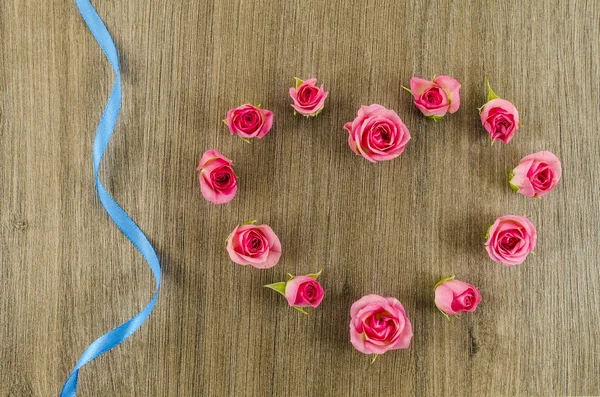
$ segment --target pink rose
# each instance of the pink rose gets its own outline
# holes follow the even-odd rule
[[[269,225],[254,225],[254,222],[237,226],[232,232],[228,238],[226,247],[232,261],[240,265],[250,265],[256,268],[263,269],[269,268],[275,266],[279,261],[281,254],[281,245],[279,240]]]
[[[514,215],[500,216],[491,227],[488,232],[487,240],[485,244],[489,257],[494,261],[505,264],[507,266],[520,264],[524,262],[529,253],[533,251],[536,244],[537,234],[534,225],[525,217]]]
[[[452,114],[458,110],[460,106],[460,99],[459,92],[461,85],[458,81],[448,76],[436,76],[433,81],[429,81],[416,77],[410,78],[410,90],[407,90],[412,93],[416,107],[421,111],[423,115],[436,121],[440,119],[448,112]]]
[[[435,303],[439,310],[449,319],[448,315],[455,315],[462,312],[474,312],[481,300],[481,295],[477,288],[463,281],[455,280],[453,276],[440,280],[435,287]]]
[[[272,127],[273,121],[273,113],[268,110],[262,109],[258,106],[254,106],[250,104],[246,104],[237,108],[230,109],[227,114],[227,117],[225,121],[230,131],[231,135],[237,135],[248,143],[248,139],[256,137],[260,139],[268,133]]]
[[[323,84],[320,88],[316,86],[317,78],[311,78],[304,81],[296,78],[296,88],[291,87],[289,90],[289,94],[295,103],[291,105],[294,109],[294,114],[298,113],[307,117],[316,116],[321,112],[324,107],[324,103],[329,93],[323,89]]]
[[[393,297],[383,297],[373,294],[362,297],[351,306],[350,336],[352,345],[359,351],[365,354],[382,354],[390,350],[408,348],[413,334],[411,324],[401,303]]]
[[[314,274],[310,274],[303,276],[294,276],[288,273],[290,279],[286,282],[279,282],[263,286],[273,290],[281,294],[287,299],[289,306],[304,314],[309,314],[302,307],[311,307],[315,308],[319,306],[323,299],[324,295],[324,291],[317,279],[322,272]]]
[[[200,186],[201,192],[205,199],[215,204],[222,204],[230,202],[237,192],[237,178],[232,169],[232,161],[221,154],[214,149],[210,149],[204,153],[197,168],[199,175]]]
[[[486,76],[486,83],[488,87],[488,101],[480,110],[480,118],[482,124],[491,137],[492,141],[500,141],[506,144],[510,142],[520,125],[519,116],[516,108],[512,103],[498,97],[491,88]]]
[[[323,299],[324,295],[324,291],[319,282],[314,277],[308,276],[296,276],[287,282],[285,288],[285,296],[290,306],[295,307],[306,307],[310,306],[314,308],[318,307]]]
[[[511,173],[509,178],[511,187],[516,191],[521,194],[528,197],[542,197],[551,191],[556,185],[561,178],[562,170],[560,160],[552,153],[548,151],[542,151],[527,156],[522,159],[519,164]]]
[[[353,122],[346,123],[344,127],[349,133],[348,142],[350,147],[357,155],[361,155],[369,161],[374,162],[385,160],[390,160],[399,156],[404,150],[407,143],[411,137],[409,132],[406,126],[395,112],[377,104],[367,106],[363,106],[358,110],[357,115]]]

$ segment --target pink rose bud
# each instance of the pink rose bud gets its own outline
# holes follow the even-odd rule
[[[410,89],[402,87],[414,96],[414,103],[423,115],[437,122],[447,113],[454,113],[460,108],[460,97],[459,92],[461,85],[458,81],[448,76],[437,76],[431,81],[426,80],[416,77],[410,78]]]
[[[463,281],[457,280],[453,276],[442,279],[435,285],[435,303],[439,310],[450,320],[449,315],[456,315],[465,312],[474,312],[481,300],[481,295],[477,288]]]
[[[242,266],[249,265],[261,269],[271,268],[277,264],[281,256],[282,251],[280,241],[271,228],[267,225],[254,225],[254,221],[235,227],[228,238],[226,247],[232,261]]]
[[[323,89],[323,84],[320,88],[316,86],[317,78],[311,78],[304,81],[296,78],[296,88],[291,87],[289,90],[289,94],[295,103],[291,105],[294,109],[294,116],[297,113],[307,117],[316,116],[323,110],[325,100],[329,93]]]
[[[237,191],[237,178],[232,169],[233,162],[221,154],[214,149],[210,149],[203,154],[197,169],[199,171],[199,179],[201,192],[205,199],[215,204],[222,204],[230,202],[234,197]]]
[[[508,266],[521,264],[534,249],[536,244],[537,234],[535,227],[528,219],[522,216],[512,215],[500,216],[489,229],[485,246],[489,256],[493,260]]]
[[[357,115],[353,122],[345,123],[344,128],[349,132],[348,142],[351,149],[356,155],[361,155],[370,162],[374,162],[386,160],[390,160],[399,156],[404,150],[406,145],[411,137],[408,129],[397,114],[394,111],[377,104],[367,106],[363,106],[358,110]]]
[[[254,106],[250,104],[246,104],[237,108],[230,109],[227,114],[227,118],[224,121],[227,125],[230,131],[231,135],[237,135],[248,143],[250,138],[256,138],[260,139],[268,133],[272,127],[273,121],[273,114],[270,110],[260,109],[260,105]]]
[[[311,306],[315,308],[319,306],[324,296],[324,291],[319,282],[314,278],[310,276],[297,276],[287,282],[285,289],[285,296],[290,306],[297,307],[304,307]]]
[[[315,308],[319,306],[323,299],[324,295],[324,291],[321,285],[317,280],[321,272],[314,274],[309,274],[305,276],[297,276],[289,275],[290,279],[286,282],[280,282],[263,286],[281,293],[287,299],[289,306],[290,306],[304,314],[309,314],[301,308],[306,307],[311,307]]]
[[[548,151],[542,151],[527,156],[522,159],[517,167],[511,172],[509,177],[511,188],[515,191],[527,197],[542,197],[551,191],[559,181],[562,173],[561,162],[554,154]]]
[[[374,361],[377,356],[391,350],[408,348],[413,334],[411,324],[401,303],[393,297],[383,297],[372,294],[365,296],[352,304],[350,311],[351,316],[350,327],[350,337],[352,345],[360,352],[366,354],[375,354]]]
[[[510,142],[520,125],[519,116],[516,108],[512,103],[498,97],[491,88],[486,76],[486,82],[488,86],[488,101],[480,110],[480,118],[482,124],[491,137],[492,141],[500,141],[506,144]]]

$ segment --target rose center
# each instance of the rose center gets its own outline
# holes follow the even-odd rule
[[[549,187],[551,185],[553,178],[553,172],[546,164],[542,164],[539,166],[543,168],[534,174],[532,182],[540,187],[545,188]]]
[[[249,230],[243,238],[243,242],[244,250],[247,255],[253,256],[260,255],[267,251],[268,247],[263,236],[255,230]]]
[[[229,180],[230,177],[228,173],[224,173],[217,175],[217,177],[215,179],[217,183],[221,185],[226,184]]]
[[[309,301],[312,301],[314,298],[316,294],[316,289],[312,284],[305,287],[304,293],[306,297]]]
[[[261,121],[261,117],[260,113],[256,110],[252,109],[244,112],[238,115],[234,121],[234,123],[240,128],[245,131],[251,131],[257,128]]]
[[[514,125],[513,121],[506,117],[506,115],[500,115],[496,121],[495,125],[495,129],[496,133],[504,135],[509,133],[513,130]]]
[[[236,181],[230,166],[225,165],[213,171],[211,175],[212,183],[213,181],[214,186],[220,190],[224,190],[232,187],[235,185]]]
[[[464,297],[463,304],[465,308],[470,308],[472,304],[473,297],[472,294],[468,294]]]
[[[503,242],[503,244],[507,249],[511,249],[515,247],[519,241],[518,239],[513,236],[508,236]]]
[[[299,98],[303,104],[310,104],[314,99],[315,98],[318,91],[316,88],[312,87],[305,87],[301,92],[299,96]]]
[[[429,104],[434,105],[439,105],[443,102],[444,98],[441,93],[438,87],[432,87],[424,92],[422,96],[422,99]]]
[[[256,250],[260,249],[262,246],[262,240],[256,237],[252,239],[251,243],[251,247]]]
[[[376,124],[372,127],[370,136],[370,140],[373,147],[377,149],[385,149],[390,146],[393,139],[393,135],[391,130],[389,126],[385,124],[381,123],[382,124]]]

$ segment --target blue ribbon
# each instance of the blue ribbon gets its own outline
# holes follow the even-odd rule
[[[75,0],[81,14],[90,31],[100,46],[112,66],[116,79],[110,96],[97,128],[93,151],[93,164],[96,186],[99,199],[109,216],[140,252],[148,263],[153,273],[155,280],[155,292],[149,304],[138,314],[126,322],[97,339],[87,347],[67,379],[61,392],[61,397],[67,397],[75,396],[79,371],[87,363],[121,343],[136,331],[147,319],[153,310],[159,293],[161,274],[159,259],[152,245],[141,230],[106,190],[100,181],[98,173],[101,161],[107,145],[112,135],[121,107],[121,95],[120,73],[117,49],[106,27],[89,0]]]

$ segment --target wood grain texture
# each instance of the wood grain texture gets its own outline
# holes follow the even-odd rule
[[[106,187],[147,233],[160,255],[165,275],[157,308],[147,324],[125,343],[82,369],[78,396],[279,396],[600,395],[600,200],[600,154],[598,116],[600,108],[600,5],[596,0],[500,1],[248,1],[94,1],[95,5],[115,38],[123,66],[124,107],[101,172]],[[107,217],[95,196],[91,154],[95,128],[114,80],[110,68],[71,1],[2,0],[0,8],[0,396],[55,396],[86,345],[142,308],[151,297],[152,275],[140,256]],[[374,365],[350,346],[348,332],[350,303],[367,293],[395,296],[403,302],[415,329],[411,349],[387,353]],[[379,103],[398,111],[414,136],[403,155],[396,160],[373,165],[351,153],[342,127],[362,104]],[[482,244],[486,228],[498,216],[509,213],[529,215],[540,233],[537,254],[521,266],[506,268],[489,260]],[[280,265],[264,272],[231,264],[222,242],[235,225],[249,218],[270,224],[282,240],[284,252]],[[462,82],[462,109],[437,124],[423,118],[400,87],[413,75],[428,77],[447,73]],[[551,150],[562,159],[565,174],[557,189],[542,200],[527,199],[510,191],[506,174],[523,156],[538,150]],[[229,205],[213,206],[202,200],[194,170],[203,151],[213,146],[234,160],[241,190]],[[488,74],[497,94],[517,104],[524,126],[510,145],[491,145],[478,120],[477,108],[485,102],[484,76]],[[448,324],[433,305],[432,286],[448,273],[470,281],[482,290],[483,301],[476,313]],[[322,268],[326,297],[321,307],[307,318],[288,308],[281,298],[261,285]],[[229,135],[221,121],[228,109],[248,101],[275,111],[275,127],[266,138],[248,145]],[[317,76],[331,93],[325,111],[316,119],[293,118],[287,91],[294,77]]]

